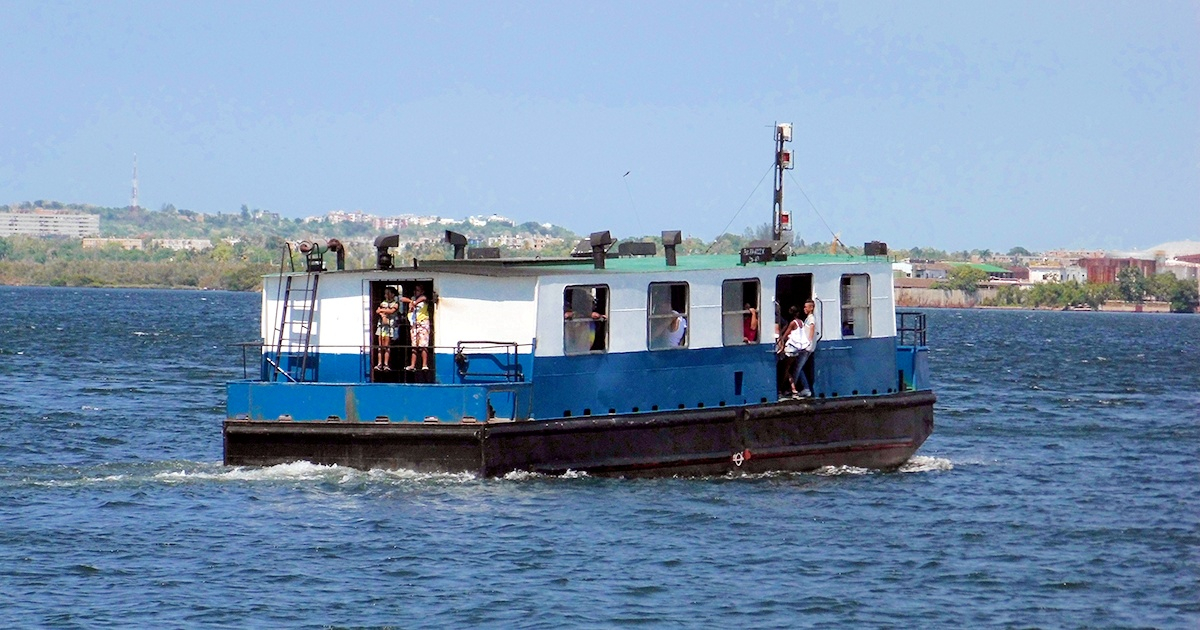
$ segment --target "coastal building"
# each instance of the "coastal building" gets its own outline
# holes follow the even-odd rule
[[[1055,250],[1044,253],[1044,259],[1072,260],[1076,260],[1084,258],[1102,258],[1106,256],[1106,252],[1102,250]]]
[[[354,223],[371,223],[375,217],[364,213],[360,211],[351,212],[347,212],[339,210],[335,210],[326,215],[326,220],[332,224],[337,224],[345,222]]]
[[[212,248],[213,245],[210,239],[152,239],[151,245],[157,247],[179,251],[187,250],[190,251],[201,251]]]
[[[1066,277],[1066,272],[1064,266],[1060,264],[1048,263],[1032,264],[1028,266],[1028,280],[1032,283],[1061,282],[1065,281]]]
[[[400,216],[396,217],[378,217],[373,220],[373,227],[378,230],[384,231],[399,230],[406,228],[409,224],[410,216]]]
[[[1170,273],[1180,280],[1189,280],[1197,284],[1200,288],[1200,254],[1180,257],[1174,258],[1163,263],[1162,270],[1165,273]]]
[[[500,246],[514,249],[541,250],[547,246],[553,244],[561,243],[563,239],[554,237],[549,237],[541,235],[535,235],[527,233],[522,234],[504,235],[486,238],[487,245],[494,247]]]
[[[1109,284],[1116,283],[1119,272],[1126,267],[1134,267],[1140,269],[1143,275],[1148,277],[1154,275],[1157,270],[1156,260],[1151,259],[1129,258],[1103,258],[1083,258],[1079,260],[1079,266],[1085,270],[1087,282],[1093,284]]]
[[[94,238],[82,238],[81,248],[85,249],[100,249],[109,246],[117,246],[127,250],[145,250],[145,240],[136,238]]]
[[[30,211],[0,212],[0,237],[16,235],[41,236],[64,236],[80,238],[99,235],[99,214],[65,212],[38,208]]]
[[[948,278],[949,271],[953,266],[946,263],[914,263],[912,266],[912,277],[939,280],[943,280]]]
[[[1005,268],[1012,273],[1011,278],[1021,283],[1029,283],[1031,280],[1031,270],[1028,266],[1016,265],[1010,265]]]
[[[515,222],[511,219],[494,213],[485,217],[480,215],[467,217],[466,222],[473,226],[480,227],[490,224],[498,224],[510,226],[514,226]]]

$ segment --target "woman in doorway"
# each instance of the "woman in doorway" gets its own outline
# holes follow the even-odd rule
[[[812,354],[815,344],[815,317],[813,313],[816,305],[812,299],[805,301],[803,320],[798,309],[793,305],[789,310],[791,320],[780,336],[781,351],[784,357],[784,368],[789,377],[792,398],[810,397],[812,393],[804,368]],[[797,390],[797,380],[802,384],[802,388]]]
[[[414,288],[413,297],[402,297],[401,300],[409,304],[409,310],[411,326],[412,360],[406,370],[411,371],[417,370],[418,356],[420,356],[421,370],[429,370],[430,322],[428,301],[422,286],[418,284]]]

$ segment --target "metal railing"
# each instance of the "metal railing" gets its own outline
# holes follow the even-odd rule
[[[460,379],[474,378],[503,378],[509,382],[521,382],[525,381],[522,367],[518,360],[521,344],[514,342],[492,341],[460,341],[455,345],[454,358]],[[491,359],[491,365],[495,365],[498,371],[494,372],[470,371],[471,355],[476,357]],[[504,357],[502,362],[498,357],[502,349]]]
[[[305,371],[314,373],[313,356],[333,350],[343,350],[342,354],[355,354],[362,358],[365,375],[369,370],[369,364],[375,351],[381,347],[377,344],[365,344],[351,345],[346,344],[312,345],[306,353],[285,351],[276,358],[274,344],[262,340],[229,344],[242,350],[243,378],[249,380],[252,374],[251,367],[255,378],[262,378],[264,367],[267,371],[266,380],[276,380],[285,379],[289,382],[304,382]],[[439,351],[452,351],[459,378],[502,378],[508,382],[525,382],[525,374],[518,358],[523,347],[531,351],[534,344],[498,341],[460,341],[453,346],[437,345],[427,347],[434,356]],[[397,343],[390,346],[393,352],[415,351],[422,349],[406,343],[402,344]],[[482,362],[494,366],[494,370],[480,371],[477,366]],[[287,365],[291,360],[300,361],[303,364]],[[474,359],[478,369],[472,370],[470,366]]]
[[[926,346],[926,313],[907,311],[896,311],[897,323],[897,344],[903,346],[922,347]]]

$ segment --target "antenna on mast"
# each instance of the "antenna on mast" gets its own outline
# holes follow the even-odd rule
[[[792,139],[792,125],[788,123],[776,123],[775,132],[776,147],[775,166],[776,170],[773,214],[773,240],[791,243],[792,233],[790,214],[784,207],[784,196],[783,187],[784,171],[793,168],[791,151],[785,148],[785,143],[789,143]]]
[[[135,211],[139,210],[138,189],[137,160],[136,152],[133,157],[133,174],[132,187],[131,210]]]

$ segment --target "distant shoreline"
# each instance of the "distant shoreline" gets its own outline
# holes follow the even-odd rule
[[[1180,314],[1192,314],[1190,313],[1172,313],[1169,303],[1161,302],[1143,303],[1143,307],[1140,311],[1132,305],[1095,309],[1087,308],[1035,307],[1008,305],[897,305],[896,310],[911,309],[946,309],[979,310],[1066,312],[1108,313]],[[1148,304],[1151,308],[1145,308]]]

